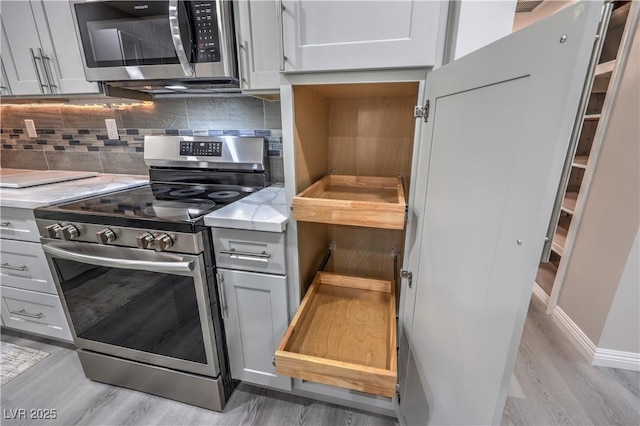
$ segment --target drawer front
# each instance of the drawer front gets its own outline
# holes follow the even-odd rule
[[[0,314],[6,327],[22,331],[59,339],[71,342],[72,337],[58,296],[7,287],[2,287],[2,301]]]
[[[0,249],[0,279],[3,286],[15,287],[28,290],[58,295],[55,286],[50,270],[40,243],[25,242],[12,240],[3,240]]]
[[[4,207],[0,209],[0,237],[4,239],[9,239],[25,241],[39,242],[40,238],[33,213],[33,210],[29,209],[10,208]]]
[[[282,275],[286,275],[285,237],[285,233],[277,233],[220,228],[212,228],[213,238],[217,267],[224,268]]]

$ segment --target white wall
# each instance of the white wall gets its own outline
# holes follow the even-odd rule
[[[451,11],[455,15],[452,22],[454,29],[449,41],[449,60],[456,59],[493,42],[511,33],[515,16],[516,0],[496,0],[492,1],[482,0],[463,0],[452,2]]]
[[[597,348],[636,353],[640,353],[640,227],[633,245],[622,274],[620,282],[600,339]]]

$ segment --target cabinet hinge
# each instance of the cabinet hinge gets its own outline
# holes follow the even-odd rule
[[[424,106],[415,106],[414,109],[414,118],[420,118],[420,117],[424,118],[424,122],[428,122],[430,106],[430,102],[431,101],[427,100]]]
[[[405,206],[404,218],[405,224],[408,220],[409,214],[409,209],[408,204],[407,206]]]
[[[413,277],[412,272],[408,271],[403,269],[402,271],[401,269],[401,277],[407,279],[409,288],[412,288],[412,279]]]
[[[400,386],[397,382],[396,387],[396,396],[398,404],[399,406],[401,402],[401,395],[399,390]]]

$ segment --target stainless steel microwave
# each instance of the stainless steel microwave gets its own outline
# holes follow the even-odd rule
[[[151,0],[146,1],[134,0],[130,1],[72,1],[72,7],[77,33],[83,55],[86,79],[90,81],[115,82],[150,80],[179,80],[225,78],[232,80],[237,78],[237,72],[231,0],[188,1],[169,0],[165,1]]]

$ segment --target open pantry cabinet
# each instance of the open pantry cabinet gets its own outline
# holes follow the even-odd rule
[[[297,233],[297,257],[301,296],[305,297],[276,355],[276,365],[280,374],[386,397],[389,407],[396,393],[397,371],[396,319],[400,289],[399,282],[405,236],[406,196],[410,188],[416,136],[414,109],[418,102],[420,82],[415,80],[351,84],[304,84],[292,86],[295,152],[295,187],[292,205]]]
[[[292,209],[288,231],[291,323],[275,355],[276,373],[296,378],[293,391],[308,396],[331,396],[333,401],[376,411],[391,405],[402,424],[483,424],[500,422],[536,272],[569,141],[603,11],[602,4],[589,2],[577,5],[425,75],[418,71],[299,75],[285,76],[289,84],[281,87],[287,201]],[[413,117],[417,104],[426,116]]]
[[[613,9],[606,24],[600,50],[596,53],[575,122],[563,173],[556,199],[556,203],[549,227],[548,239],[536,277],[536,290],[543,300],[547,300],[547,313],[551,314],[557,304],[567,271],[582,215],[588,196],[590,186],[597,169],[599,152],[604,142],[604,129],[616,99],[616,81],[620,79],[632,40],[639,10],[638,6],[626,1],[618,1],[613,3]]]

